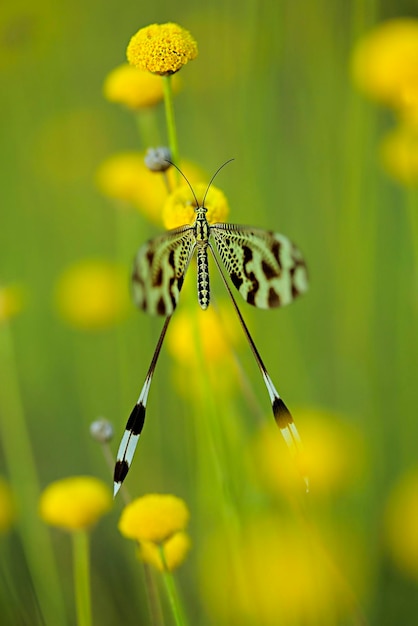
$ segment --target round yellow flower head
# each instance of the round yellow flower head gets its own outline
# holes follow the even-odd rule
[[[354,81],[361,90],[374,99],[398,108],[410,107],[412,100],[418,105],[418,19],[401,18],[388,21],[379,25],[359,40],[353,51],[351,68]]]
[[[418,184],[418,125],[414,127],[405,124],[388,133],[382,142],[380,149],[380,153],[382,164],[386,172],[393,178],[403,185],[412,186]]]
[[[83,260],[69,267],[60,277],[56,286],[55,301],[58,312],[65,321],[74,327],[86,330],[101,329],[109,327],[120,321],[130,308],[129,294],[125,269],[114,265],[106,261],[96,260]]]
[[[196,202],[191,190],[188,185],[182,185],[169,195],[163,208],[163,222],[166,228],[170,229],[187,224],[191,224],[195,219]],[[205,206],[208,210],[206,215],[207,219],[210,223],[225,222],[229,212],[229,206],[226,198],[222,191],[211,185],[207,193],[205,201]],[[207,185],[199,182],[194,188],[194,192],[198,200],[200,206],[207,189]]]
[[[335,615],[344,609],[347,602],[342,595],[340,582],[329,565],[324,552],[302,528],[270,516],[242,522],[239,533],[235,533],[233,537],[222,528],[208,536],[206,544],[200,552],[200,592],[211,623],[260,624],[267,626],[276,626],[280,624],[335,624]],[[350,544],[351,556],[355,557],[356,544],[354,540]]]
[[[0,534],[6,533],[12,525],[15,518],[15,508],[12,493],[8,483],[0,476]]]
[[[164,553],[164,561],[163,563],[160,546],[152,542],[145,541],[140,543],[138,555],[141,560],[150,564],[160,571],[166,570],[171,571],[180,566],[183,562],[190,548],[190,540],[188,534],[181,531],[176,533],[164,542],[162,546]]]
[[[101,192],[108,197],[133,205],[149,219],[156,223],[161,224],[162,216],[162,208],[167,197],[167,182],[170,189],[175,187],[176,177],[174,168],[170,167],[163,175],[159,172],[150,171],[144,161],[145,153],[133,152],[126,152],[113,155],[104,161],[97,171],[96,178],[96,183]],[[197,166],[189,162],[182,162],[182,170],[193,185],[197,181],[202,179],[203,173]]]
[[[23,293],[21,287],[11,285],[4,287],[0,287],[0,323],[11,319],[20,313],[23,307]]]
[[[306,471],[312,486],[312,493],[316,496],[338,492],[363,480],[365,457],[364,442],[355,428],[349,423],[337,415],[330,414],[323,410],[304,409],[296,414],[296,422],[301,429],[304,446],[301,452],[301,462]],[[260,432],[255,444],[255,453],[252,457],[256,473],[264,485],[274,492],[290,493],[300,489],[301,478],[290,455],[283,455],[281,451],[282,441],[276,437],[275,425],[268,423]]]
[[[393,489],[388,499],[385,516],[386,542],[398,568],[418,581],[418,536],[417,532],[418,522],[418,467],[403,475]]]
[[[136,152],[125,152],[113,155],[106,159],[100,166],[96,174],[96,183],[101,192],[108,197],[132,204],[140,192],[145,174],[150,178],[150,173],[144,165],[144,158],[143,154]]]
[[[235,349],[242,340],[242,334],[230,306],[218,301],[218,306],[211,306],[203,312],[197,304],[196,284],[192,275],[183,288],[182,293],[183,302],[191,302],[191,307],[187,306],[176,312],[173,321],[173,332],[167,336],[168,349],[174,359],[172,371],[173,385],[185,398],[190,398],[190,387],[194,388],[194,401],[198,406],[207,385],[220,396],[229,397],[239,382],[239,375],[235,357]],[[202,358],[205,364],[207,381],[203,382],[200,374]]]
[[[126,63],[117,67],[109,73],[105,80],[103,89],[105,98],[111,102],[116,102],[135,110],[152,106],[163,100],[164,95],[163,90],[163,83],[161,78],[147,71],[141,70]],[[173,80],[173,90],[177,91],[179,86],[178,80]]]
[[[172,495],[153,494],[149,494],[136,499],[125,507],[120,518],[118,527],[121,533],[126,537],[142,542],[146,542],[161,543],[167,540],[176,533],[185,529],[189,519],[189,512],[184,501],[181,499]]]
[[[127,50],[127,56],[129,63],[139,69],[162,75],[170,75],[180,70],[182,66],[197,57],[198,51],[196,42],[188,31],[173,22],[164,24],[154,24],[141,29],[131,38]]]
[[[48,524],[71,531],[87,529],[96,524],[102,515],[108,512],[112,505],[112,498],[111,493],[106,484],[94,477],[84,476],[66,478],[52,483],[41,494],[39,509],[41,518]]]
[[[237,345],[239,339],[241,335],[232,310],[222,305],[219,307],[210,307],[203,312],[198,306],[192,311],[185,309],[178,311],[173,321],[173,331],[167,338],[169,351],[178,363],[195,368],[199,362],[199,348],[202,352],[202,356],[207,363],[213,363],[218,366],[228,360],[232,353],[233,347]],[[199,336],[200,347],[196,347],[196,330]]]

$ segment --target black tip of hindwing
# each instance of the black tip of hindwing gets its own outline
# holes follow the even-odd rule
[[[121,461],[118,460],[115,465],[114,474],[114,482],[120,485],[124,480],[129,470],[129,466],[127,462],[125,460]]]
[[[141,401],[140,403],[135,405],[130,415],[127,423],[126,428],[131,434],[136,435],[140,435],[142,431],[145,419],[145,407]]]
[[[293,423],[293,419],[289,411],[283,401],[279,397],[275,397],[272,406],[273,413],[277,424],[281,429],[288,428],[289,424]]]

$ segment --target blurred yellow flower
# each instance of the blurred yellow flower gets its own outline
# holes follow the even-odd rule
[[[409,107],[413,104],[418,105],[418,20],[410,18],[398,18],[380,24],[360,39],[353,50],[351,65],[352,73],[355,84],[365,93],[374,99],[398,109]]]
[[[193,282],[193,271],[189,270],[190,274],[189,279],[183,289],[183,303],[186,298],[192,301],[192,305],[178,310],[172,321],[172,328],[167,338],[168,349],[175,361],[172,371],[175,388],[185,397],[190,398],[190,387],[194,388],[193,400],[198,404],[202,401],[201,394],[209,385],[212,393],[229,394],[237,386],[238,372],[234,357],[234,350],[242,338],[239,323],[230,307],[221,302],[218,306],[211,306],[203,312],[197,304],[196,286]],[[201,374],[202,362],[205,368],[204,381]]]
[[[383,140],[380,147],[381,162],[385,170],[389,175],[400,183],[404,185],[410,186],[418,184],[418,126],[410,126],[405,124],[396,128],[388,133]]]
[[[105,160],[99,167],[96,174],[96,183],[100,191],[106,196],[129,203],[133,203],[144,187],[144,181],[146,181],[146,186],[152,187],[154,180],[151,173],[146,167],[144,163],[144,154],[136,152],[126,152],[112,155]]]
[[[196,216],[195,212],[196,202],[191,190],[188,185],[182,185],[173,191],[168,197],[163,208],[163,222],[166,228],[170,229],[194,222]],[[229,206],[226,198],[222,191],[211,185],[206,196],[205,205],[208,210],[206,217],[210,223],[221,222],[225,222],[229,212]],[[199,183],[194,186],[194,192],[200,206],[208,186],[202,183]]]
[[[172,323],[172,328],[167,339],[168,349],[177,362],[195,368],[200,361],[199,350],[202,352],[201,357],[205,362],[219,364],[231,355],[231,346],[236,345],[240,336],[238,322],[230,308],[223,304],[217,307],[213,306],[204,311],[196,303],[196,308],[192,311],[185,309],[177,311]]]
[[[146,542],[161,543],[166,541],[176,533],[184,530],[187,525],[189,518],[189,512],[185,503],[182,499],[172,495],[154,494],[149,494],[136,499],[125,507],[120,518],[118,527],[120,531],[125,537],[142,542]]]
[[[105,98],[110,101],[119,103],[135,110],[152,106],[163,100],[163,83],[160,77],[147,71],[137,69],[137,68],[125,63],[112,70],[107,76],[105,80],[103,89]],[[176,76],[173,80],[173,90],[177,92],[179,84]]]
[[[40,516],[47,524],[72,531],[87,529],[96,524],[100,518],[111,509],[112,503],[111,492],[106,484],[94,477],[86,476],[71,477],[54,482],[47,486],[41,495],[39,508]]]
[[[97,186],[104,195],[133,205],[149,219],[156,223],[161,223],[162,217],[162,209],[168,194],[168,189],[174,189],[176,185],[176,176],[172,167],[163,173],[149,171],[144,162],[145,153],[127,152],[113,155],[104,161],[97,171],[96,178]],[[182,170],[192,183],[202,178],[203,174],[200,168],[189,162],[182,162]]]
[[[69,324],[77,328],[88,330],[107,328],[119,322],[125,315],[130,307],[129,292],[126,269],[115,265],[107,261],[94,259],[80,261],[74,264],[62,273],[57,282],[55,292],[55,303],[60,316]]]
[[[0,534],[6,533],[12,525],[15,519],[15,508],[12,493],[9,484],[5,481],[3,477],[0,477]]]
[[[140,543],[138,554],[141,560],[150,564],[160,571],[166,570],[171,571],[175,569],[181,565],[185,559],[190,549],[190,539],[186,532],[177,532],[161,544],[156,544],[152,542],[144,541]],[[164,552],[164,561],[163,563],[161,552],[161,547]]]
[[[213,623],[258,624],[265,626],[276,626],[280,624],[297,624],[312,625],[337,623],[335,617],[342,609],[344,602],[338,580],[322,552],[303,527],[270,516],[243,523],[240,534],[231,535],[223,529],[210,536],[201,552],[200,578],[200,592],[207,611]]]
[[[24,297],[22,288],[16,285],[10,285],[8,286],[0,287],[0,323],[11,319],[20,313],[23,307],[24,301]]]
[[[127,50],[127,57],[130,64],[142,70],[147,70],[158,75],[168,75],[176,72],[189,61],[195,59],[198,53],[196,42],[188,31],[173,22],[163,24],[154,24],[141,29],[131,38]]]
[[[309,478],[311,491],[313,496],[339,491],[353,484],[362,483],[365,460],[364,441],[355,427],[340,417],[322,410],[309,410],[296,411],[295,418],[304,444],[301,453],[301,462]],[[283,444],[277,433],[276,424],[266,423],[255,442],[255,454],[250,458],[254,464],[254,471],[264,485],[274,492],[285,492],[299,490],[301,479],[290,456],[284,455],[281,448]]]
[[[414,468],[402,476],[392,489],[388,497],[385,515],[386,543],[398,568],[406,574],[418,580],[418,468]]]

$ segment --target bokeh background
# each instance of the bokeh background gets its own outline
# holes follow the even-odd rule
[[[381,163],[381,142],[399,122],[397,112],[367,98],[353,83],[349,64],[356,41],[382,20],[417,15],[416,2],[319,0],[168,2],[7,0],[0,5],[1,164],[0,286],[4,303],[0,331],[0,472],[16,503],[13,521],[5,512],[1,540],[0,620],[2,624],[75,624],[70,543],[65,532],[45,527],[36,510],[40,491],[55,479],[80,474],[95,475],[111,485],[111,475],[99,444],[90,437],[89,424],[102,415],[115,425],[114,453],[146,373],[162,322],[135,310],[129,299],[129,273],[137,246],[164,228],[135,207],[106,198],[96,183],[100,164],[115,153],[148,148],[132,113],[102,97],[103,82],[109,71],[125,60],[126,45],[136,29],[154,22],[174,21],[189,29],[199,44],[199,57],[181,70],[181,89],[174,99],[181,156],[210,175],[227,159],[235,157],[215,182],[229,198],[230,220],[286,233],[305,252],[311,281],[309,294],[282,311],[256,311],[242,302],[242,312],[275,384],[291,408],[304,439],[312,485],[308,497],[292,474],[294,470],[272,421],[267,393],[218,279],[213,277],[214,300],[224,316],[222,325],[197,317],[193,267],[167,338],[150,395],[146,427],[126,486],[134,498],[149,492],[172,493],[184,498],[190,510],[192,551],[175,575],[190,624],[274,625],[279,624],[418,624],[417,323],[417,191],[410,171],[406,179]],[[94,624],[149,624],[142,569],[133,548],[116,530],[123,501],[119,499],[91,535]],[[203,331],[214,344],[226,325],[230,334],[219,355],[202,349],[182,360]],[[98,301],[97,324],[77,318],[77,301]],[[163,106],[151,113],[163,141],[165,136]],[[82,280],[73,292],[67,282],[76,271]],[[161,589],[167,625],[173,623]]]

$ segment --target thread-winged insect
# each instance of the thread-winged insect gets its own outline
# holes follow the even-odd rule
[[[218,254],[233,284],[247,303],[262,309],[284,306],[306,291],[308,286],[306,268],[302,255],[292,242],[281,234],[251,227],[225,223],[210,224],[207,220],[205,202],[208,191],[216,175],[231,159],[218,168],[211,180],[200,205],[188,180],[184,177],[192,192],[195,202],[195,219],[193,223],[170,230],[144,244],[137,253],[132,273],[133,297],[136,305],[148,313],[160,315],[166,318],[139,397],[130,415],[118,451],[114,474],[114,495],[116,495],[129,470],[144,423],[148,396],[154,372],[168,326],[178,301],[185,274],[195,253],[197,258],[197,291],[199,306],[206,310],[210,301],[208,251],[209,249],[221,276],[262,375],[270,398],[274,417],[288,446],[294,453],[300,448],[300,438],[291,414],[276,390],[244,321],[217,255]]]

